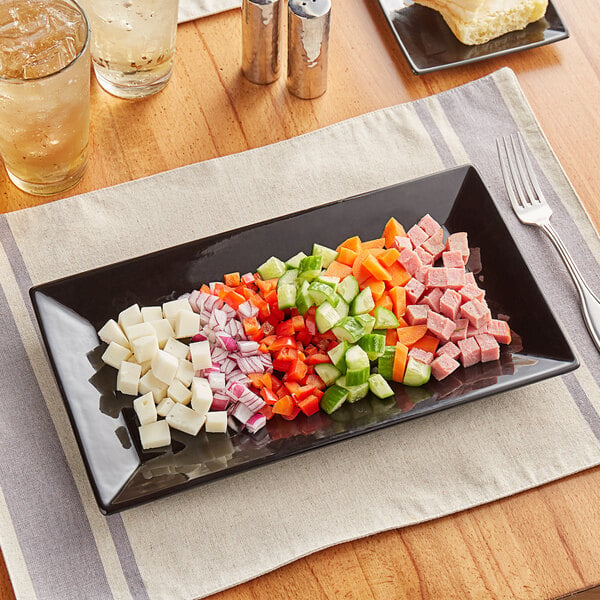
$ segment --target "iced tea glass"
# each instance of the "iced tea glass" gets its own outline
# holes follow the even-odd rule
[[[97,80],[104,89],[115,96],[123,98],[142,98],[162,90],[167,84],[172,74],[175,49],[178,11],[178,0],[81,0],[88,15],[92,31],[92,60]]]
[[[74,0],[12,0],[0,2],[0,153],[9,177],[17,187],[28,193],[39,195],[49,195],[61,192],[75,185],[84,173],[88,156],[90,73],[89,31],[85,14]]]

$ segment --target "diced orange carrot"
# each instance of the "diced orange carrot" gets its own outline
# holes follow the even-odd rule
[[[345,247],[341,247],[338,254],[337,261],[345,265],[352,266],[357,256],[356,252],[350,249]]]
[[[400,252],[395,248],[391,248],[387,250],[377,259],[386,267],[388,267],[395,263],[400,255]]]
[[[400,383],[403,381],[408,355],[408,347],[404,344],[400,342],[397,342],[394,357],[392,376],[392,380]]]
[[[239,272],[232,272],[234,273],[225,274],[224,277],[224,283],[229,286],[231,287],[235,287],[240,285],[241,281],[240,274]]]
[[[410,326],[408,324],[403,317],[398,317],[399,327],[406,327]]]
[[[397,261],[390,266],[387,270],[391,276],[391,281],[388,282],[389,287],[399,286],[403,286],[411,280],[411,275]]]
[[[361,245],[362,247],[362,242],[358,236],[354,236],[349,238],[337,247],[336,251],[340,252],[340,250],[342,247],[350,249],[358,254],[362,250]]]
[[[427,334],[413,344],[413,348],[419,348],[428,352],[435,353],[439,345],[439,339],[433,335]]]
[[[395,329],[387,329],[386,332],[386,346],[395,346],[397,342],[397,334]]]
[[[381,249],[365,249],[358,253],[357,257],[352,267],[352,273],[360,285],[372,276],[371,274],[363,265],[364,260],[371,255],[376,258],[385,251]]]
[[[383,266],[376,257],[371,254],[366,256],[363,262],[363,266],[372,276],[378,280],[387,281],[391,281],[392,277],[388,271]]]
[[[378,307],[382,307],[387,309],[391,311],[393,311],[393,304],[391,299],[388,294],[384,294],[375,302],[375,306]]]
[[[384,249],[385,240],[382,236],[382,238],[379,238],[363,242],[362,243],[362,249]]]
[[[383,232],[383,236],[385,241],[385,248],[393,248],[394,244],[394,238],[397,236],[407,236],[404,228],[394,217],[390,218],[385,227]]]
[[[423,324],[421,325],[417,325],[402,327],[397,328],[398,341],[405,345],[410,347],[425,335],[427,331],[427,325]]]
[[[352,267],[341,263],[335,260],[330,263],[324,274],[325,276],[338,277],[342,280],[348,275],[352,274]]]
[[[406,295],[405,288],[401,286],[395,286],[390,289],[388,293],[392,302],[393,308],[392,310],[397,318],[404,316],[406,309]]]
[[[372,296],[375,301],[379,300],[384,293],[386,287],[384,282],[371,277],[363,283],[362,288],[369,287],[371,288]]]

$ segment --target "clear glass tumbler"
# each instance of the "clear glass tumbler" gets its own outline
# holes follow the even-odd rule
[[[81,0],[90,21],[92,32],[92,60],[97,80],[104,89],[115,96],[123,98],[142,98],[162,90],[167,84],[172,74],[176,40],[178,8],[178,0]]]
[[[61,192],[75,185],[83,177],[88,157],[90,73],[89,32],[86,16],[74,0],[12,0],[0,3],[0,155],[10,178],[16,186],[26,192],[37,195],[49,195]]]

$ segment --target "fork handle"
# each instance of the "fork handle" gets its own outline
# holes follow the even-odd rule
[[[600,301],[591,290],[585,281],[574,261],[558,234],[548,221],[540,226],[553,243],[564,262],[574,282],[580,297],[582,311],[585,323],[596,347],[600,352]]]

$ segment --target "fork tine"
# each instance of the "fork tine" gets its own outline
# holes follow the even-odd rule
[[[514,210],[518,213],[524,209],[527,205],[523,200],[524,196],[522,187],[514,161],[512,158],[507,137],[503,136],[497,139],[497,146],[503,178],[508,195]]]
[[[518,140],[520,150],[520,154],[524,162],[525,170],[527,176],[525,179],[529,181],[534,190],[527,188],[532,198],[535,197],[539,203],[545,203],[545,198],[540,187],[527,151],[525,147],[522,133],[518,132],[514,137]]]
[[[537,191],[539,186],[535,185],[535,191],[534,188],[533,179],[535,177],[525,149],[521,135],[518,131],[516,134],[511,134],[510,139],[515,160],[515,164],[519,174],[519,178],[524,188],[524,206],[540,205],[543,199],[538,196]]]

